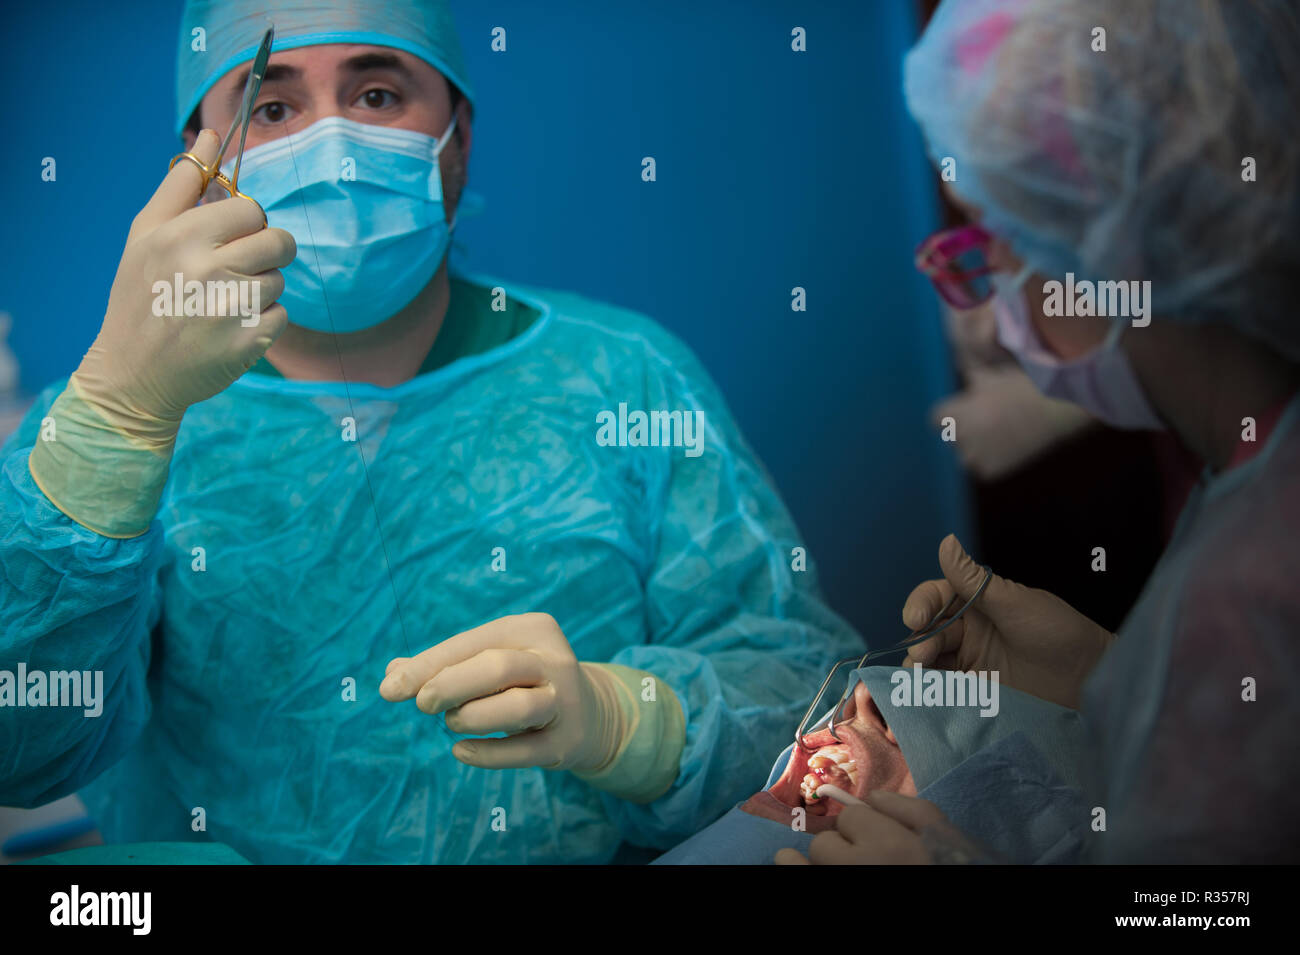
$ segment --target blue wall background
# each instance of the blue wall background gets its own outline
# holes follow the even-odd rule
[[[911,267],[911,249],[938,221],[933,179],[900,95],[900,63],[917,30],[911,1],[662,0],[655,4],[614,4],[604,0],[485,2],[454,2],[478,105],[470,178],[487,207],[457,230],[466,266],[508,279],[569,289],[649,313],[689,343],[710,370],[797,519],[832,603],[877,647],[901,637],[900,604],[915,582],[937,574],[936,550],[943,534],[968,528],[964,485],[952,458],[927,420],[927,407],[952,387],[935,298]],[[158,0],[113,4],[76,0],[49,7],[24,3],[6,11],[0,46],[5,143],[0,159],[6,225],[0,237],[0,308],[15,318],[10,337],[30,392],[73,370],[98,329],[127,229],[179,148],[170,134],[180,2]],[[640,177],[642,156],[656,157],[658,181],[646,184]],[[790,311],[793,286],[807,288],[808,311]],[[808,51],[791,52],[790,30],[806,27]],[[489,50],[494,26],[507,29],[507,52]],[[39,178],[46,155],[58,160],[56,183]]]

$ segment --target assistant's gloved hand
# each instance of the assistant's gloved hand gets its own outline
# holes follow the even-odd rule
[[[903,666],[917,665],[963,671],[998,671],[1000,683],[1060,705],[1077,709],[1083,683],[1115,636],[1047,591],[1018,584],[994,574],[980,599],[957,621],[932,638],[909,648]],[[955,536],[949,534],[940,545],[939,562],[945,578],[923,582],[912,591],[903,608],[903,623],[914,630],[925,625],[956,592],[964,602],[978,590],[986,572],[969,557]]]
[[[956,423],[956,447],[964,467],[981,480],[995,480],[1015,472],[1056,445],[1097,424],[1096,420],[1079,406],[1043,395],[1017,362],[968,369],[964,389],[937,404],[930,415],[935,424],[950,416]]]
[[[634,802],[649,802],[663,794],[675,780],[685,739],[684,715],[672,689],[648,673],[617,665],[580,663],[556,621],[546,613],[532,613],[500,618],[444,641],[415,656],[391,660],[379,691],[386,701],[415,699],[420,710],[430,714],[444,713],[450,730],[472,735],[506,732],[507,738],[456,742],[452,752],[464,764],[493,769],[531,767],[570,770],[596,787]],[[642,686],[647,678],[654,681],[654,699],[643,699]]]
[[[871,865],[964,864],[999,861],[956,829],[937,806],[926,800],[885,790],[868,793],[864,805],[847,805],[836,817],[836,829],[820,832],[812,841],[807,858],[796,849],[781,849],[773,859],[777,865]]]
[[[265,353],[288,322],[284,307],[273,304],[284,289],[280,272],[297,254],[293,239],[285,230],[265,228],[261,211],[255,204],[238,197],[198,206],[203,177],[193,163],[178,161],[132,224],[99,334],[50,412],[54,430],[43,429],[28,459],[33,478],[50,501],[73,520],[107,537],[126,538],[145,533],[156,512],[179,425],[187,407],[223,391]],[[181,283],[204,283],[199,314],[184,315],[187,295],[155,314],[156,282],[174,288],[178,273]],[[219,145],[216,133],[204,129],[191,152],[208,163],[214,159]],[[241,315],[239,284],[245,282],[243,304],[260,303],[260,315]],[[206,294],[210,283],[222,283],[219,296]]]

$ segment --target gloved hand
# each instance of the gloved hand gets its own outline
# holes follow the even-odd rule
[[[884,790],[868,793],[864,805],[847,805],[836,817],[836,829],[820,832],[810,844],[808,857],[791,848],[779,850],[774,860],[777,865],[962,864],[995,861],[983,850],[952,826],[942,811],[929,801]]]
[[[1000,683],[1060,705],[1077,709],[1083,683],[1115,636],[1049,592],[1018,584],[994,575],[978,601],[960,619],[932,638],[909,648],[904,664],[965,671],[998,671]],[[955,536],[949,535],[940,543],[939,560],[944,579],[924,581],[912,591],[903,608],[903,623],[914,630],[924,626],[956,592],[964,602],[976,592],[986,572],[969,557]]]
[[[936,424],[946,417],[952,417],[956,423],[956,447],[964,467],[981,480],[995,480],[1012,473],[1061,442],[1096,424],[1096,420],[1078,405],[1044,396],[1015,361],[991,366],[973,366],[967,370],[965,389],[937,404],[930,415]]]
[[[969,309],[956,309],[944,303],[942,307],[945,328],[961,377],[967,377],[972,369],[1003,365],[1018,366],[1017,359],[998,343],[995,313],[992,304],[988,303]]]
[[[280,271],[297,255],[294,240],[285,230],[266,228],[257,205],[239,197],[197,206],[203,178],[194,163],[178,161],[132,224],[99,334],[50,412],[55,425],[52,440],[43,433],[28,459],[32,476],[50,501],[72,519],[105,536],[123,538],[145,533],[156,512],[179,425],[187,408],[224,390],[266,352],[288,322],[284,307],[273,304],[284,289]],[[156,281],[174,288],[177,273],[183,284],[197,280],[205,289],[200,315],[184,315],[185,296],[164,316],[155,315]],[[248,282],[248,303],[260,294],[261,315],[241,316],[238,294],[207,315],[209,282]],[[191,152],[210,164],[220,144],[214,132],[204,129]]]
[[[446,713],[447,727],[460,734],[508,733],[506,738],[456,742],[452,754],[465,764],[492,769],[536,767],[569,770],[598,788],[636,802],[649,802],[663,794],[675,780],[685,737],[684,715],[669,686],[657,680],[654,702],[641,699],[642,680],[650,674],[617,665],[581,663],[555,620],[546,613],[531,613],[500,618],[446,640],[413,657],[391,660],[379,692],[389,702],[415,698],[419,709],[430,714]]]

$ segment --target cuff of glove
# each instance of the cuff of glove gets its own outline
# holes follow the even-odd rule
[[[35,483],[54,506],[77,523],[105,537],[125,539],[146,533],[157,511],[168,474],[175,436],[147,440],[130,436],[114,426],[78,392],[75,374],[64,391],[55,401],[31,451],[28,466]]]
[[[596,788],[633,803],[649,803],[660,797],[671,787],[677,776],[685,739],[685,717],[678,698],[667,684],[650,673],[615,664],[582,664],[599,672],[612,692],[621,713],[624,730],[622,740],[612,759],[600,770],[588,773],[575,772],[576,776]]]

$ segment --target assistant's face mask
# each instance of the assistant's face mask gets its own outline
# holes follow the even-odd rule
[[[1032,270],[1027,267],[1013,278],[997,272],[991,276],[996,292],[991,301],[996,323],[999,343],[1016,357],[1030,378],[1043,394],[1079,405],[1100,420],[1116,428],[1131,430],[1164,430],[1165,425],[1150,405],[1124,352],[1117,344],[1125,326],[1115,320],[1103,344],[1076,359],[1065,361],[1052,354],[1042,342],[1033,327],[1023,286]]]
[[[285,306],[290,323],[317,331],[342,335],[379,325],[410,303],[431,279],[447,253],[452,228],[446,217],[439,157],[455,128],[455,119],[438,139],[416,132],[328,117],[299,132],[245,152],[239,174],[239,189],[262,204],[270,226],[290,231],[297,244],[297,257],[284,271],[285,291],[278,301]]]

